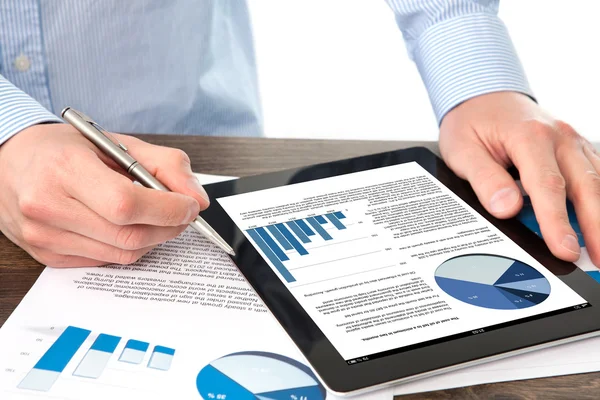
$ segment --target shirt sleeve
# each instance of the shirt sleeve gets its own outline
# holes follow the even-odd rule
[[[397,22],[403,35],[410,58],[415,62],[428,92],[438,123],[440,123],[447,112],[459,104],[478,95],[501,91],[516,91],[533,97],[528,81],[504,23],[497,17],[499,0],[386,0],[395,13]]]
[[[63,122],[62,120],[43,107],[42,105],[12,84],[0,74],[0,145],[1,145],[16,134],[26,128],[40,123],[51,122]]]

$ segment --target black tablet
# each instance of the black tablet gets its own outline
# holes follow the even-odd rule
[[[516,220],[497,220],[486,212],[467,183],[454,175],[438,157],[425,148],[411,148],[208,185],[206,189],[213,202],[203,216],[234,248],[236,265],[304,355],[327,388],[340,395],[358,393],[532,350],[594,336],[600,328],[600,293],[594,280],[574,265],[554,258],[541,239]]]

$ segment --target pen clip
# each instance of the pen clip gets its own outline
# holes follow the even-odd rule
[[[124,151],[127,152],[128,148],[123,144],[115,137],[102,127],[93,120],[88,116],[80,111],[74,110],[72,107],[68,109],[77,114],[84,120],[95,128],[99,131],[116,145]]]

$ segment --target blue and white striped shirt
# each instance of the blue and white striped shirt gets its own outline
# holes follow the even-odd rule
[[[69,105],[92,115],[108,129],[118,132],[224,135],[259,135],[263,129],[249,14],[244,0],[17,0],[0,0],[0,144],[27,127],[41,122],[60,121],[56,116],[64,106]],[[438,121],[453,107],[472,97],[489,92],[511,90],[531,95],[527,81],[504,24],[497,18],[498,0],[386,0],[395,14],[411,57],[415,62],[426,86]]]

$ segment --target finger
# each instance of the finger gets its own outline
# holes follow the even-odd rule
[[[597,239],[600,235],[600,188],[600,158],[591,145],[585,144],[583,148],[579,148],[571,152],[576,154],[565,154],[564,162],[560,162],[561,169],[563,169],[567,180],[567,185],[569,196],[573,203],[577,215],[580,216],[577,221],[580,227],[591,259],[595,265],[600,265],[600,243]]]
[[[106,262],[90,259],[82,257],[59,255],[43,249],[31,248],[28,252],[33,258],[41,264],[46,265],[50,267],[57,268],[88,267],[93,267],[106,265]]]
[[[580,249],[576,235],[569,222],[566,207],[566,183],[557,163],[553,140],[540,140],[539,136],[532,134],[530,135],[522,135],[519,141],[507,148],[512,160],[519,171],[522,183],[525,190],[530,196],[536,217],[539,223],[542,235],[549,249],[556,257],[569,261],[576,261],[579,257]]]
[[[137,224],[131,225],[115,225],[94,212],[77,200],[68,197],[64,202],[64,207],[44,207],[40,209],[32,209],[26,210],[26,217],[31,221],[50,226],[61,231],[69,231],[118,248],[128,250],[135,250],[159,244],[174,238],[186,229],[187,225],[183,225],[171,227],[163,227]],[[83,225],[80,221],[86,221]]]
[[[43,225],[29,223],[23,226],[22,234],[25,242],[28,246],[46,251],[56,255],[68,256],[72,256],[100,261],[104,263],[125,264],[130,264],[136,261],[153,248],[154,246],[133,250],[125,250],[96,241],[72,232],[63,231]]]
[[[199,204],[202,210],[208,207],[210,201],[205,191],[198,180],[192,172],[190,160],[186,153],[179,149],[165,147],[153,145],[130,136],[118,135],[119,139],[129,146],[130,152],[147,170],[172,191],[188,195],[194,198]]]
[[[469,151],[463,151],[462,155],[459,159],[451,157],[452,163],[451,168],[461,177],[468,180],[482,205],[493,215],[498,218],[509,218],[515,216],[522,206],[523,200],[519,189],[513,178],[510,175],[502,166],[497,163],[486,149],[482,147],[472,145]]]
[[[127,179],[106,166],[93,152],[74,155],[74,166],[85,166],[85,171],[75,170],[63,178],[67,193],[113,224],[121,225],[142,224],[158,226],[177,226],[190,223],[197,215],[199,211],[199,204],[193,197],[173,192],[164,192],[135,185]]]

